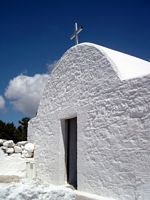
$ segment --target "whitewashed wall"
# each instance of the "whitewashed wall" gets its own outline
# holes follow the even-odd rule
[[[96,194],[107,197],[111,197],[117,200],[150,200],[150,103],[150,77],[147,77],[125,81],[121,81],[111,66],[113,65],[104,53],[94,47],[86,45],[80,45],[72,48],[65,53],[53,71],[49,79],[42,98],[36,118],[31,119],[28,132],[30,141],[35,142],[35,157],[37,165],[37,174],[39,179],[55,184],[65,184],[64,146],[61,125],[61,119],[69,118],[77,116],[78,124],[78,190]]]

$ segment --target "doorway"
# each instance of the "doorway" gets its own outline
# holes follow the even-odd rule
[[[66,144],[65,150],[66,160],[66,166],[67,178],[67,182],[71,185],[76,189],[77,189],[77,117],[69,119],[67,119],[65,121],[65,126]]]

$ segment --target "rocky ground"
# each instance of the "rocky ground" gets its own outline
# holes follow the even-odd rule
[[[71,189],[59,186],[60,187],[50,186],[40,185],[39,183],[31,181],[23,181],[20,183],[2,184],[0,184],[0,200],[75,200],[76,198],[76,197],[75,193]]]
[[[0,139],[0,200],[75,200],[75,194],[71,189],[63,187],[59,187],[42,185],[39,183],[32,181],[31,180],[32,176],[28,170],[27,162],[34,163],[34,146],[33,144],[26,141],[21,141],[16,144],[11,140],[7,140]],[[28,177],[28,173],[30,174],[29,178],[26,177]]]

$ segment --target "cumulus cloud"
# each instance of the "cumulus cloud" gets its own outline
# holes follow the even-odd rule
[[[0,96],[0,110],[3,110],[5,107],[5,101],[3,97],[4,96]]]
[[[15,109],[21,112],[30,117],[32,117],[36,114],[39,103],[40,100],[43,92],[43,90],[47,82],[48,76],[47,74],[37,74],[33,76],[34,77],[24,75],[20,75],[11,80],[10,81],[7,88],[5,92],[5,97],[10,100],[13,105]]]

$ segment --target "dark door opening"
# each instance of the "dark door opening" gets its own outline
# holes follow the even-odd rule
[[[68,119],[65,121],[66,129],[66,162],[67,178],[67,182],[75,188],[77,189],[77,118],[70,118],[72,119]]]

